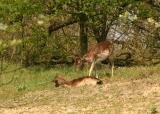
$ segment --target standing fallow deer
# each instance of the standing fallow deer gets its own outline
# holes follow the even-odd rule
[[[113,71],[114,65],[112,56],[113,52],[113,48],[114,48],[112,43],[108,41],[105,41],[101,42],[97,44],[88,51],[82,58],[83,64],[85,61],[91,63],[91,65],[89,71],[89,76],[91,76],[93,70],[95,67],[95,71],[96,70],[95,66],[96,64],[101,62],[102,61],[103,61],[108,58],[111,63],[112,74],[111,74],[113,77]],[[96,73],[96,77],[98,78],[98,76]]]
[[[103,84],[103,82],[99,79],[94,77],[90,77],[86,76],[71,80],[72,81],[65,80],[62,75],[57,74],[55,77],[55,78],[52,82],[56,83],[55,84],[55,87],[63,86],[66,87],[78,87],[88,85],[92,85],[93,86]]]

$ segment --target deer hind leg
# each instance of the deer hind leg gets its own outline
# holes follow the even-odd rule
[[[98,77],[97,68],[97,64],[96,63],[94,68],[96,77],[97,79]]]
[[[111,77],[115,76],[114,75],[114,61],[113,57],[109,57],[109,61],[111,66]]]
[[[114,75],[114,63],[113,59],[109,62],[111,62],[111,77],[115,76]]]
[[[89,76],[91,76],[91,74],[95,65],[95,62],[93,61],[90,68],[89,72]]]

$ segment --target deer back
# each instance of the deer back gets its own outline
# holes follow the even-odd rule
[[[83,57],[84,60],[91,62],[96,58],[100,58],[102,55],[102,59],[104,55],[104,59],[105,58],[111,55],[113,51],[113,47],[112,43],[108,41],[103,41],[105,42],[101,42],[96,45],[89,50]]]

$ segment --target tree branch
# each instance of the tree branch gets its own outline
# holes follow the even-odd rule
[[[78,21],[72,18],[70,18],[68,19],[63,22],[55,22],[49,26],[48,31],[49,35],[51,35],[51,33],[60,29],[66,26],[68,26],[78,22]]]

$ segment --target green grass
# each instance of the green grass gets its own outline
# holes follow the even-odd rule
[[[77,71],[71,67],[61,66],[63,67],[58,67],[47,69],[43,67],[37,66],[27,68],[23,68],[15,71],[14,70],[19,68],[21,66],[15,65],[9,65],[5,72],[0,75],[0,85],[2,85],[2,83],[6,83],[13,79],[14,80],[10,83],[1,87],[0,88],[0,100],[4,100],[6,99],[13,98],[26,93],[30,91],[42,90],[52,88],[54,88],[54,84],[50,82],[49,81],[53,80],[56,74],[60,74],[65,75],[65,78],[68,79],[72,79],[80,76],[86,73],[84,72],[86,71]],[[13,72],[9,72],[12,71],[13,69]]]
[[[48,69],[39,66],[35,66],[33,67],[25,68],[14,71],[13,72],[3,73],[0,76],[0,85],[7,82],[13,78],[13,81],[10,83],[1,87],[0,88],[0,101],[2,101],[8,99],[17,97],[31,91],[42,90],[54,88],[54,84],[48,81],[52,81],[57,73],[60,74],[64,75],[66,79],[73,79],[79,77],[88,75],[87,74],[87,70],[79,71],[76,70],[72,67],[63,66],[55,67]],[[125,80],[141,78],[145,78],[154,74],[159,75],[160,73],[160,65],[156,65],[158,66],[146,66],[124,67],[116,68],[114,73],[114,77],[111,77],[109,78],[110,69],[102,68],[98,70],[98,74],[99,74],[101,79],[104,80],[114,81],[117,80]],[[8,65],[6,72],[9,71],[11,71],[20,67],[19,65]],[[105,73],[108,72],[107,74]]]

